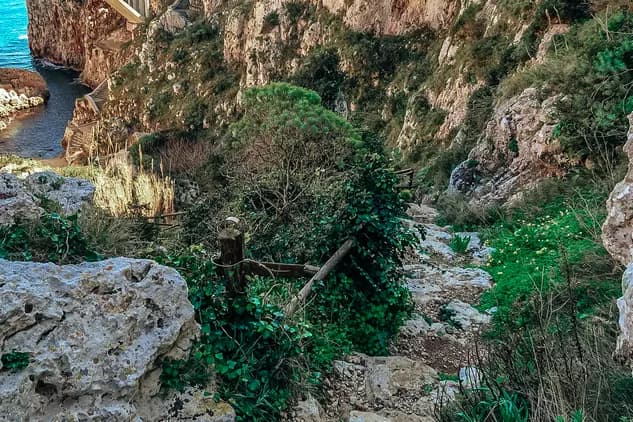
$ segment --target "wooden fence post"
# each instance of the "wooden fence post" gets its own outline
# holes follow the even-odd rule
[[[220,244],[221,254],[220,261],[225,275],[229,281],[227,288],[227,293],[232,296],[236,296],[245,292],[245,276],[242,267],[242,263],[244,260],[244,237],[242,232],[236,227],[226,227],[220,232],[218,237]]]

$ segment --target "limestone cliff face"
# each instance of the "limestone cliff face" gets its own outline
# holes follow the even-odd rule
[[[524,92],[497,105],[480,140],[470,153],[468,159],[453,172],[450,183],[450,189],[470,194],[474,201],[483,204],[502,203],[509,200],[524,189],[532,187],[544,178],[564,175],[564,169],[581,163],[571,161],[564,153],[554,134],[557,123],[555,115],[555,106],[559,98],[555,95],[541,100],[537,88],[528,88]]]
[[[262,0],[246,3],[235,0],[192,0],[183,7],[182,2],[165,10],[165,1],[152,2],[156,16],[134,40],[132,58],[124,73],[114,75],[96,110],[88,101],[81,104],[64,141],[73,160],[82,161],[87,151],[99,151],[98,145],[86,145],[92,129],[85,125],[99,123],[99,128],[115,128],[112,133],[103,134],[121,145],[129,145],[135,133],[148,133],[173,129],[204,130],[220,134],[239,110],[241,94],[248,87],[281,80],[291,80],[302,72],[314,80],[323,73],[340,72],[342,76],[333,89],[337,111],[367,114],[381,126],[388,142],[407,153],[425,145],[436,146],[436,150],[460,143],[470,99],[487,84],[491,66],[486,57],[472,58],[476,42],[487,39],[499,40],[504,48],[518,44],[527,26],[520,18],[503,11],[495,0],[381,0],[377,2],[331,0],[300,2],[293,0]],[[541,101],[530,91],[496,105],[495,113],[480,118],[482,136],[477,140],[468,162],[478,166],[463,168],[467,182],[457,184],[490,200],[507,200],[523,183],[527,174],[543,177],[560,174],[565,163],[551,134],[554,126],[549,110],[555,100]],[[101,48],[84,53],[84,73],[102,77],[108,57]],[[329,62],[318,54],[327,50],[337,56],[336,69],[323,69]],[[470,185],[467,180],[484,182],[483,186]],[[174,16],[174,9],[185,8]]]
[[[622,297],[618,299],[620,335],[617,342],[616,355],[633,367],[633,114],[629,116],[630,126],[628,137],[624,150],[629,159],[629,166],[628,171],[624,179],[616,185],[609,198],[607,204],[608,215],[602,229],[602,237],[605,247],[614,258],[623,265],[627,267],[622,280]]]
[[[125,30],[125,20],[101,0],[70,1],[62,0],[26,0],[29,16],[29,41],[31,50],[35,56],[59,65],[82,71],[82,79],[86,84],[96,86],[126,62],[128,56],[123,48],[124,44],[131,39],[131,34]]]
[[[370,2],[363,0],[322,0],[321,4],[334,14],[342,15],[346,24],[351,28],[357,31],[378,33],[384,35],[400,35],[423,26],[429,26],[435,29],[445,29],[452,24],[455,18],[459,13],[463,3],[469,3],[468,1],[452,0],[378,0]]]

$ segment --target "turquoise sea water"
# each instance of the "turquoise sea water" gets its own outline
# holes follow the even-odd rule
[[[77,82],[77,73],[46,64],[32,58],[29,50],[27,34],[28,17],[25,0],[0,0],[0,67],[15,67],[36,70],[46,79],[51,96],[47,105],[18,118],[5,130],[0,132],[0,154],[12,154],[35,158],[53,158],[62,154],[61,140],[67,123],[72,117],[75,99],[86,94],[90,90]]]
[[[28,47],[27,28],[28,20],[25,0],[0,0],[0,67],[15,67],[32,69],[32,62]]]

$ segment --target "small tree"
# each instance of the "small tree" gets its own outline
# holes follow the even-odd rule
[[[239,192],[236,204],[240,211],[248,215],[247,220],[255,225],[254,235],[258,237],[258,242],[265,241],[271,258],[278,259],[294,258],[302,260],[314,258],[314,250],[307,245],[308,239],[296,233],[313,234],[314,223],[320,219],[319,212],[335,211],[357,149],[361,144],[360,135],[347,121],[322,106],[320,97],[314,92],[286,84],[274,84],[263,87],[251,89],[244,94],[243,104],[245,111],[243,117],[231,127],[231,147],[227,173],[235,192]],[[282,232],[299,241],[295,248],[286,236],[279,237]]]
[[[231,190],[236,194],[232,209],[247,215],[245,220],[254,224],[249,251],[259,259],[322,263],[350,237],[356,238],[356,245],[349,255],[337,267],[337,274],[315,287],[315,298],[307,317],[338,326],[360,350],[375,353],[384,352],[391,336],[396,332],[408,312],[408,293],[402,282],[402,254],[414,239],[403,227],[400,219],[406,207],[404,197],[396,188],[399,179],[390,168],[380,139],[356,129],[339,115],[324,108],[318,95],[314,92],[286,84],[274,84],[246,91],[243,101],[244,113],[240,121],[231,127],[231,156],[227,163]]]

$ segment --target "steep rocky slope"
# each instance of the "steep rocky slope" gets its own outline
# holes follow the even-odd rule
[[[29,27],[28,31],[30,48],[35,57],[42,58],[52,63],[82,71],[82,80],[89,85],[96,86],[124,64],[128,57],[123,46],[132,39],[131,33],[126,30],[125,20],[101,0],[73,1],[56,1],[28,0]]]
[[[87,158],[86,150],[106,154],[135,142],[134,133],[188,132],[187,138],[213,143],[222,137],[228,124],[238,115],[241,93],[248,87],[284,79],[316,90],[330,107],[380,132],[389,144],[400,149],[407,160],[417,165],[421,179],[437,190],[451,189],[462,193],[475,202],[486,205],[509,200],[526,186],[548,177],[560,175],[586,161],[570,155],[557,143],[559,93],[528,86],[512,96],[498,91],[501,83],[518,69],[524,70],[541,65],[557,40],[568,31],[572,13],[556,15],[547,5],[511,6],[505,2],[444,0],[421,2],[336,2],[258,1],[193,2],[174,16],[174,8],[155,4],[157,17],[140,30],[130,49],[130,61],[99,90],[97,108],[80,105],[65,140],[69,159],[79,162]],[[92,127],[99,121],[98,139],[108,138],[107,146],[93,144]],[[96,74],[91,67],[105,69],[85,58],[86,74]],[[42,35],[33,33],[36,46]]]
[[[507,201],[543,178],[562,175],[577,165],[594,166],[594,159],[575,155],[559,143],[561,89],[529,83],[511,96],[504,84],[509,75],[541,66],[573,22],[606,7],[603,2],[577,4],[545,1],[514,5],[504,1],[480,0],[384,1],[369,3],[362,1],[230,1],[152,2],[155,18],[137,30],[128,50],[121,47],[132,38],[119,17],[99,0],[79,4],[62,2],[50,8],[33,0],[28,1],[32,17],[30,39],[35,54],[84,70],[83,79],[94,85],[112,76],[90,103],[80,104],[64,142],[70,161],[82,162],[91,154],[106,155],[135,142],[134,133],[188,132],[187,138],[216,142],[239,111],[240,97],[244,88],[284,79],[316,90],[330,107],[380,132],[392,146],[399,148],[407,160],[418,166],[420,178],[436,192],[448,189],[484,206]],[[61,42],[53,43],[52,27],[62,27]],[[618,1],[613,7],[626,7]]]

